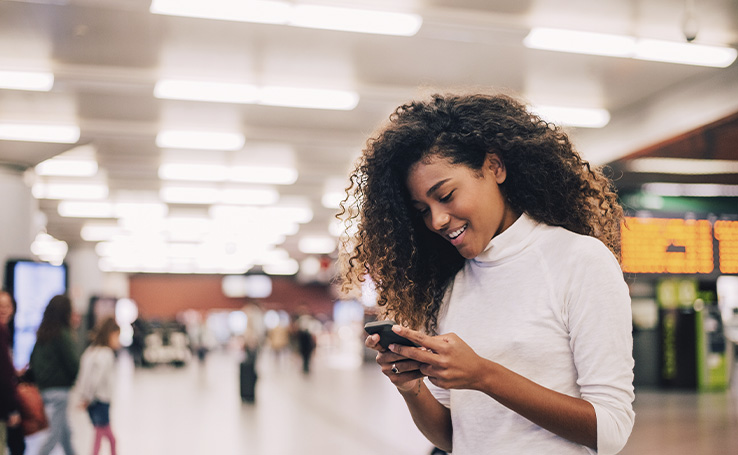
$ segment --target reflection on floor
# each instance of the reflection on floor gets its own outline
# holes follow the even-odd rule
[[[303,376],[298,359],[286,358],[279,359],[266,352],[260,357],[256,404],[242,404],[238,394],[238,355],[226,352],[211,353],[203,365],[196,362],[182,368],[166,367],[134,369],[127,355],[120,358],[117,394],[111,410],[113,428],[118,440],[118,455],[251,455],[428,455],[432,447],[415,428],[402,401],[389,382],[383,378],[373,363],[357,368],[339,368],[326,353],[316,356],[311,374]],[[636,427],[623,455],[659,454],[738,454],[738,395],[729,393],[705,394],[675,392],[637,391],[636,406],[637,418]],[[73,405],[70,411],[74,442],[79,455],[91,454],[92,428],[85,412]],[[44,433],[29,438],[28,455],[35,455]],[[58,447],[52,455],[63,454]],[[109,453],[105,442],[103,454]]]

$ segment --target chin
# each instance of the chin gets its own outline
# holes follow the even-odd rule
[[[457,250],[461,256],[468,260],[477,257],[481,251],[477,251],[475,250],[473,251],[469,249],[460,249],[462,250]]]

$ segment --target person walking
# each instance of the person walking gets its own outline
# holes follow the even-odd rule
[[[40,390],[49,419],[49,434],[38,452],[39,455],[47,455],[60,443],[66,455],[76,455],[72,444],[67,412],[70,391],[75,382],[79,368],[79,358],[71,330],[72,310],[70,299],[64,295],[57,295],[51,299],[44,312],[37,334],[37,340],[30,357],[30,366],[34,379]]]
[[[114,389],[115,359],[115,353],[120,347],[120,328],[114,318],[110,317],[103,320],[93,333],[91,345],[83,352],[80,363],[80,370],[77,382],[77,388],[80,394],[83,408],[87,410],[95,430],[93,449],[93,455],[99,455],[102,439],[106,438],[109,442],[111,455],[116,455],[116,441],[110,425],[109,411]]]

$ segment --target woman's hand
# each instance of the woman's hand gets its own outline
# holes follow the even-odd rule
[[[421,364],[416,361],[389,351],[384,349],[379,343],[380,337],[377,333],[367,337],[364,344],[369,348],[378,351],[376,358],[377,363],[380,365],[382,371],[401,392],[409,391],[417,387],[417,383],[424,375],[420,372]],[[423,349],[421,348],[408,348],[411,349]]]
[[[15,427],[21,424],[22,420],[21,416],[19,412],[13,412],[8,416],[7,425],[9,427]]]
[[[393,344],[389,346],[391,352],[398,358],[405,358],[409,359],[419,366],[419,373],[423,376],[427,376],[434,385],[447,389],[481,389],[484,378],[484,366],[487,361],[481,357],[467,344],[459,337],[453,333],[436,336],[430,336],[395,324],[392,331],[422,346],[424,348],[415,348]]]

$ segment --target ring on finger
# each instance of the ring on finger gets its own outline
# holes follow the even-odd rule
[[[396,364],[393,364],[391,369],[392,373],[397,374],[399,373],[399,369],[397,368]]]

